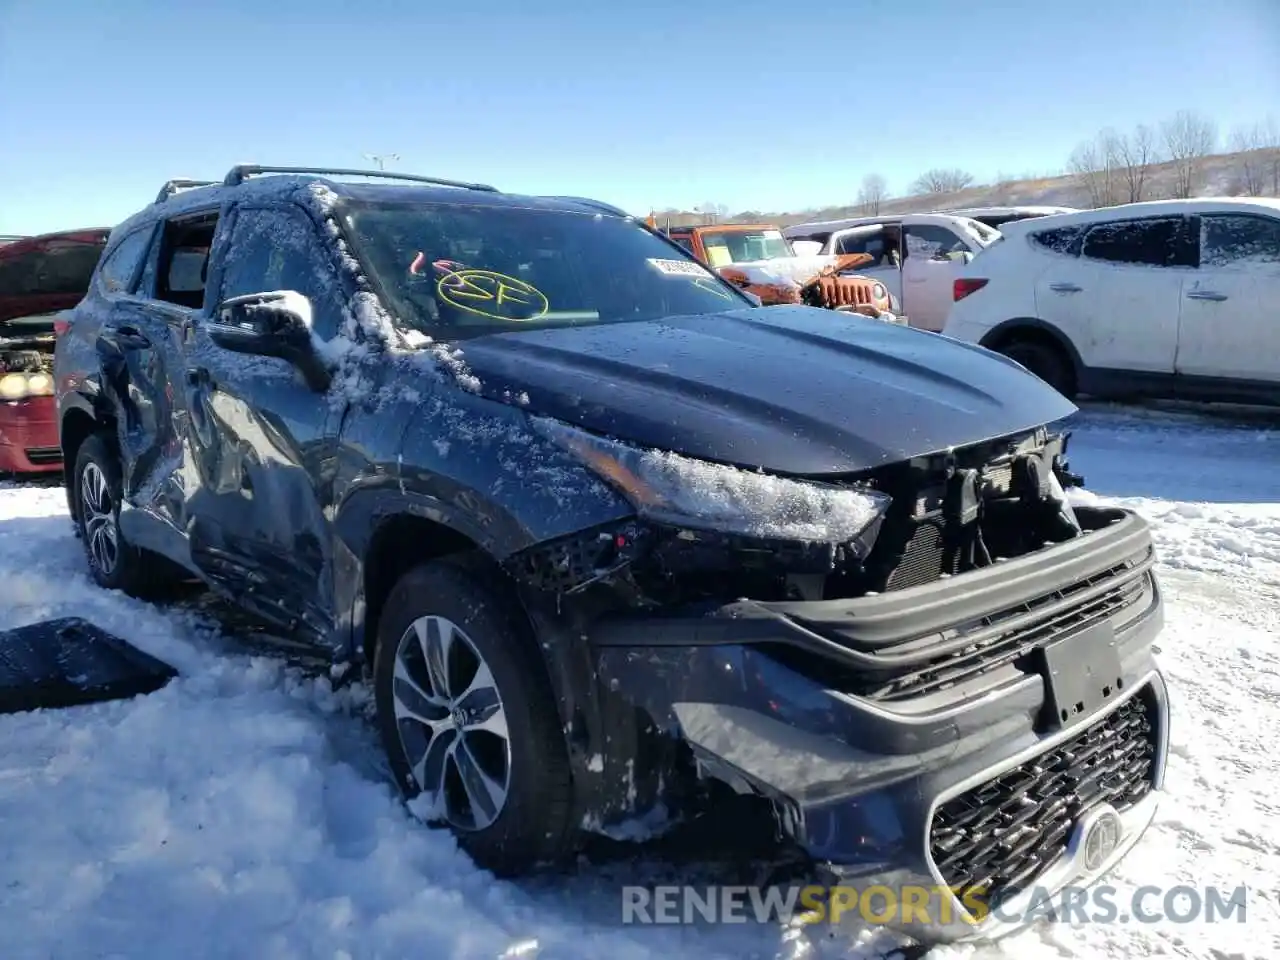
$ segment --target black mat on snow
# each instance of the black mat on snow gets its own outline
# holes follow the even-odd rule
[[[178,675],[174,668],[81,618],[63,618],[29,624],[0,632],[0,714],[83,705],[117,699],[123,699],[154,692]]]

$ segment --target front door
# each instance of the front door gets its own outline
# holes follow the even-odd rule
[[[942,330],[954,299],[953,282],[959,268],[964,262],[962,255],[971,251],[967,242],[957,233],[948,227],[936,224],[915,224],[907,222],[903,225],[902,300],[904,311],[911,326],[935,332]]]
[[[1249,214],[1220,214],[1200,216],[1200,264],[1184,288],[1176,372],[1191,377],[1220,378],[1280,382],[1280,220]]]
[[[188,469],[196,481],[188,503],[192,560],[204,576],[234,595],[247,609],[285,628],[292,640],[308,646],[328,641],[334,618],[331,530],[328,515],[332,451],[345,407],[308,387],[287,361],[236,354],[211,343],[202,323],[196,325],[188,353],[184,380],[190,417],[187,433]],[[209,300],[201,321],[217,316],[217,304],[239,295],[291,290],[309,298],[315,336],[331,339],[341,327],[343,297],[341,284],[309,215],[293,204],[241,205],[234,213],[229,235],[219,237],[213,262],[222,264],[209,277]]]

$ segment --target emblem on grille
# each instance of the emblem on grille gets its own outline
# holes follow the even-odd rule
[[[1071,844],[1077,864],[1084,872],[1093,873],[1100,869],[1118,848],[1123,836],[1123,824],[1117,811],[1107,803],[1087,811],[1076,823]]]

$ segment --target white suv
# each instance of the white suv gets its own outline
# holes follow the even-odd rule
[[[1181,398],[1280,405],[1280,200],[1219,198],[1141,203],[1007,223],[1000,238],[962,268],[954,284],[953,303],[943,332],[947,337],[983,345],[1011,357],[1068,396]]]

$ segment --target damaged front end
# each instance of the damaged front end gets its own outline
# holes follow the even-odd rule
[[[740,471],[732,482],[697,468],[683,477],[681,491],[665,485],[671,460],[631,460],[603,441],[558,425],[548,432],[628,495],[638,515],[625,523],[540,545],[510,559],[543,640],[586,649],[561,682],[596,691],[580,703],[569,731],[582,785],[584,825],[606,833],[674,811],[696,815],[732,793],[753,798],[772,815],[780,840],[803,851],[833,882],[954,888],[953,920],[894,925],[927,940],[958,940],[1000,932],[969,908],[1082,878],[1081,832],[1103,808],[1122,824],[1103,870],[1137,841],[1152,816],[1167,746],[1166,698],[1151,646],[1162,620],[1150,532],[1140,517],[1121,509],[1070,506],[1063,490],[1080,482],[1065,462],[1066,437],[1039,430],[883,467],[858,476],[781,488],[777,479]],[[746,515],[753,506],[776,519],[754,528]]]
[[[51,321],[46,325],[38,318],[26,318],[0,326],[0,473],[42,473],[59,471],[62,465],[58,439],[54,396],[53,355],[55,340]]]

